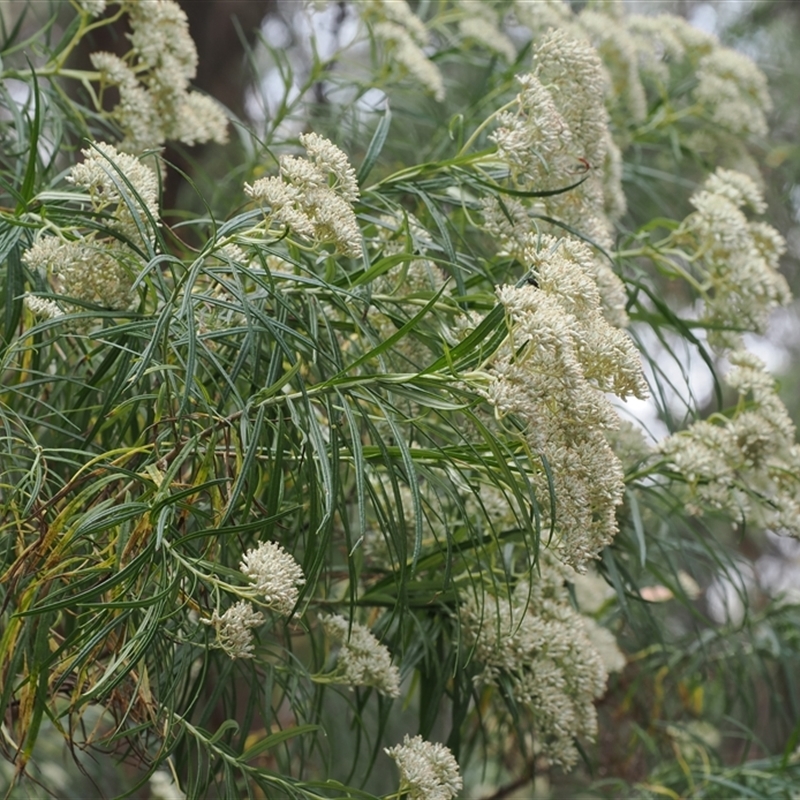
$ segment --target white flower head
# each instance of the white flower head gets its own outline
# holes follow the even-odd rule
[[[466,17],[459,22],[459,33],[466,39],[472,40],[503,57],[508,63],[513,63],[517,54],[516,48],[512,40],[497,28],[495,24],[484,16],[477,15]],[[487,8],[485,4],[481,3],[477,8]],[[464,0],[460,4],[464,6]],[[472,10],[472,7],[464,10]]]
[[[282,615],[289,615],[297,602],[299,591],[298,587],[305,583],[303,571],[295,559],[278,544],[273,542],[261,542],[257,548],[248,550],[243,557],[239,567],[240,571],[249,578],[256,593],[264,598],[267,606]]]
[[[258,179],[251,185],[245,183],[244,192],[264,207],[267,223],[277,222],[288,226],[293,232],[320,244],[333,244],[338,252],[351,257],[358,257],[362,251],[362,239],[357,218],[351,204],[359,197],[356,175],[345,154],[329,141],[313,132],[299,137],[311,160],[287,154],[280,155],[280,175]],[[328,184],[329,177],[333,177],[333,185]]]
[[[333,177],[335,182],[333,188],[337,190],[343,199],[350,203],[355,202],[359,197],[359,190],[355,171],[345,153],[327,139],[313,132],[301,134],[299,138],[308,155],[322,172]]]
[[[273,219],[290,227],[298,234],[308,238],[314,238],[314,225],[306,212],[298,206],[301,194],[297,187],[287,183],[275,176],[260,178],[251,185],[246,183],[244,189],[246,195],[263,206],[269,206],[269,211],[265,211],[269,219]]]
[[[189,32],[188,18],[178,3],[171,0],[139,0],[135,2],[127,2],[132,32],[129,36],[132,46],[141,62],[151,67],[168,65],[174,81],[185,88],[185,82],[195,76],[198,59],[197,50]]]
[[[707,420],[696,421],[685,430],[663,439],[658,448],[674,469],[681,473],[685,482],[691,513],[700,514],[703,507],[713,507],[726,512],[738,520],[744,519],[751,525],[800,537],[800,482],[796,479],[800,468],[800,448],[795,443],[796,429],[783,403],[776,393],[774,383],[758,357],[744,351],[730,354],[732,368],[724,380],[740,393],[740,402],[732,416],[723,419],[715,424]],[[771,498],[769,504],[751,502],[752,495]],[[748,393],[752,393],[752,401],[743,402]]]
[[[36,316],[50,319],[54,319],[63,316],[63,312],[59,306],[52,300],[27,293],[23,297],[25,306]]]
[[[443,77],[437,65],[427,57],[424,51],[415,42],[406,29],[392,22],[380,22],[373,27],[376,37],[388,45],[391,49],[392,60],[406,69],[408,73],[441,103],[445,97],[445,89]]]
[[[161,147],[167,139],[177,139],[189,145],[211,141],[223,143],[227,140],[227,119],[221,106],[209,97],[189,90],[189,82],[195,76],[198,58],[195,45],[190,35],[186,14],[174,0],[126,0],[120,4],[129,13],[131,50],[124,58],[102,52],[91,54],[91,62],[100,73],[101,85],[117,86],[119,93],[119,103],[106,114],[120,127],[124,135],[120,149],[134,153]]]
[[[83,10],[93,17],[97,17],[101,15],[105,12],[107,4],[107,0],[79,0],[79,4]]]
[[[768,91],[766,77],[750,58],[729,48],[718,46],[700,60],[697,71],[697,84],[693,93],[696,100],[707,107],[711,122],[736,134],[762,136],[767,133],[766,114],[773,108]]]
[[[119,57],[111,53],[101,51],[90,54],[91,63],[99,72],[103,82],[118,88],[119,102],[109,114],[126,136],[118,149],[132,153],[160,147],[165,139],[164,121],[159,113],[153,96],[140,82],[135,72]]]
[[[174,129],[170,131],[172,137],[190,146],[199,143],[212,141],[221,144],[226,143],[228,138],[228,121],[222,106],[214,99],[206,95],[191,91],[186,93],[176,116],[176,122]]]
[[[158,214],[158,182],[155,172],[135,157],[118,151],[113,145],[96,141],[92,147],[82,150],[85,161],[71,168],[67,181],[87,191],[95,212],[109,215],[111,220],[108,224],[131,238],[140,237],[140,229],[133,215],[138,215],[141,225],[149,224],[144,212],[155,218]]]
[[[405,791],[410,800],[450,800],[456,796],[463,786],[457,762],[450,750],[442,744],[428,742],[418,735],[412,738],[406,735],[403,743],[384,750],[397,763],[401,780],[401,792]]]
[[[352,686],[371,686],[381,693],[391,697],[398,697],[400,693],[400,677],[398,668],[392,665],[390,653],[365,626],[355,623],[351,623],[342,616],[333,615],[323,619],[323,625],[327,634],[333,641],[341,643],[338,658],[336,674],[341,673],[343,682]]]
[[[766,210],[766,206],[761,189],[751,177],[740,172],[719,167],[705,182],[704,189],[716,195],[725,197],[739,207],[747,205],[755,212],[761,214]]]
[[[543,501],[543,526],[553,514],[560,558],[580,571],[617,535],[615,508],[622,501],[625,480],[622,465],[603,434],[619,426],[619,418],[605,394],[644,397],[648,393],[639,354],[628,334],[608,323],[603,312],[611,314],[617,305],[613,282],[603,281],[608,300],[604,305],[595,260],[587,247],[542,235],[539,250],[533,240],[519,243],[521,258],[531,266],[537,285],[501,286],[497,291],[499,301],[506,309],[510,339],[499,349],[492,366],[492,380],[484,392],[499,416],[514,414],[525,426],[524,432],[531,449],[547,459],[558,503],[549,509],[549,479],[543,472],[536,476]]]
[[[215,609],[210,620],[201,620],[206,624],[213,626],[217,635],[216,646],[225,651],[230,658],[253,658],[253,643],[252,628],[262,624],[265,618],[259,611],[255,611],[249,602],[242,600],[234,604],[221,617]]]
[[[709,323],[709,342],[718,349],[738,348],[740,331],[764,332],[769,314],[775,307],[787,304],[791,299],[791,292],[785,277],[778,272],[779,260],[786,246],[780,234],[766,222],[749,222],[743,210],[748,206],[758,213],[763,212],[765,207],[761,191],[756,183],[746,175],[730,170],[718,169],[689,200],[697,210],[684,221],[683,228],[694,240],[694,245],[701,258],[695,259],[694,268],[710,289],[704,299],[703,320]]]
[[[115,240],[80,239],[76,240],[62,240],[53,236],[44,236],[23,253],[23,261],[32,269],[37,270],[53,280],[56,285],[58,293],[82,302],[119,310],[131,310],[138,301],[138,296],[132,290],[131,272],[138,266],[138,257],[126,246]]]
[[[377,20],[384,20],[395,24],[405,29],[413,40],[421,46],[427,45],[429,39],[429,35],[424,23],[414,12],[405,0],[367,0],[364,6],[363,12],[366,17]]]
[[[468,595],[461,607],[461,620],[465,643],[473,649],[475,658],[484,665],[484,671],[475,678],[479,685],[504,683],[520,706],[530,708],[541,753],[553,764],[568,770],[578,761],[578,752],[574,744],[575,737],[595,738],[597,734],[597,716],[594,701],[603,695],[608,675],[606,666],[587,630],[584,617],[572,608],[564,582],[568,574],[554,559],[550,552],[542,550],[541,573],[536,583],[521,583],[506,597]]]
[[[600,625],[591,617],[583,616],[581,621],[588,638],[597,652],[605,668],[608,673],[621,672],[625,668],[627,661],[626,657],[619,647],[615,636],[609,629]]]
[[[349,257],[357,258],[362,253],[362,238],[357,219],[349,203],[330,189],[324,188],[308,192],[306,198],[309,212],[312,216],[315,230],[315,238],[322,243],[330,243],[335,245],[337,251]]]

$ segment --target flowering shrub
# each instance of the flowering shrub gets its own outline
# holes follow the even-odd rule
[[[226,143],[232,127],[219,104],[190,88],[198,57],[182,10],[171,0],[76,2],[62,41],[25,64],[8,41],[4,78],[25,87],[22,96],[5,92],[0,134],[12,156],[1,156],[0,258],[4,259],[0,487],[3,520],[0,702],[7,711],[1,746],[13,768],[8,781],[43,780],[36,742],[60,734],[73,749],[113,754],[132,791],[149,779],[153,797],[502,797],[536,779],[638,797],[719,796],[719,786],[771,797],[796,780],[792,727],[785,719],[760,738],[757,769],[726,745],[750,725],[739,682],[720,672],[723,659],[749,675],[797,665],[794,606],[774,603],[742,629],[715,628],[702,595],[739,571],[732,532],[738,527],[798,537],[800,456],[793,423],[747,338],[792,296],[778,264],[786,246],[777,230],[757,217],[767,211],[749,140],[765,136],[769,100],[764,77],[751,61],[675,17],[624,15],[617,3],[593,3],[576,15],[561,0],[424,4],[424,19],[402,0],[373,0],[343,7],[358,32],[326,60],[316,53],[303,86],[286,82],[280,110],[226,151],[237,163],[204,213],[161,208],[165,144]],[[682,221],[627,212],[626,182],[648,154],[658,164],[675,142],[694,155],[670,166],[683,172]],[[730,388],[712,412],[694,406],[677,422],[670,407],[669,336],[697,352]],[[67,68],[67,57],[94,29],[125,24],[128,53],[94,52],[90,71]],[[620,416],[626,400],[651,397],[670,430],[658,443]],[[307,103],[314,87],[327,96],[325,115]],[[327,4],[302,6],[311,25]],[[665,171],[641,171],[655,186]]]

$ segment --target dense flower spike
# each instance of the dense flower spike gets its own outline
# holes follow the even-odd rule
[[[533,73],[516,76],[521,88],[517,98],[516,110],[504,112],[497,116],[498,128],[488,137],[498,146],[497,156],[508,165],[512,176],[518,186],[529,187],[537,184],[560,189],[567,184],[566,176],[575,166],[572,133],[557,107],[551,94]]]
[[[157,148],[163,144],[164,136],[156,105],[153,98],[146,88],[140,84],[135,72],[118,56],[105,52],[97,52],[90,55],[91,62],[100,73],[101,83],[116,87],[119,93],[119,102],[111,112],[112,118],[124,133],[124,138],[120,145],[121,150],[134,153]]]
[[[554,30],[549,32],[535,44],[534,61],[537,76],[547,87],[569,128],[582,156],[595,166],[601,164],[604,156],[604,139],[608,118],[604,103],[607,87],[604,68],[597,52],[589,43],[572,37],[563,30]]]
[[[338,252],[356,258],[361,252],[361,232],[351,204],[360,197],[355,173],[344,153],[329,141],[314,133],[300,135],[300,139],[311,160],[285,154],[280,157],[280,177],[262,178],[244,187],[246,194],[265,208],[265,213],[268,224],[276,223],[286,225],[297,234],[318,244],[334,244]]]
[[[261,542],[257,548],[249,549],[242,558],[239,569],[251,582],[256,593],[264,599],[266,605],[282,615],[289,615],[296,604],[299,594],[299,587],[305,583],[304,573],[296,560],[278,544],[273,542]]]
[[[515,60],[517,53],[516,48],[512,40],[500,30],[497,9],[482,0],[457,0],[458,8],[466,14],[459,22],[459,32],[465,38],[473,41],[500,55],[507,61],[511,63]]]
[[[309,156],[324,175],[333,177],[333,183],[332,188],[348,203],[355,203],[359,198],[360,194],[355,171],[344,152],[337,148],[333,143],[315,133],[311,132],[299,135],[300,141]]]
[[[620,672],[625,668],[627,661],[625,656],[618,646],[616,638],[611,631],[600,625],[590,617],[583,616],[581,620],[587,636],[592,645],[597,652],[605,668],[608,673]]]
[[[158,218],[158,182],[154,171],[134,157],[119,151],[110,144],[97,142],[92,147],[82,150],[85,160],[71,168],[67,181],[86,190],[91,200],[93,213],[109,217],[109,226],[135,241],[140,238],[142,229],[147,229],[151,224],[149,218]]]
[[[445,92],[443,78],[437,66],[427,58],[424,52],[414,41],[405,28],[390,22],[378,22],[374,27],[375,36],[386,44],[393,62],[401,66],[438,101],[444,100]]]
[[[25,305],[34,315],[44,317],[50,319],[54,319],[63,316],[63,312],[56,302],[27,293],[23,296]]]
[[[468,595],[462,607],[462,625],[467,642],[474,647],[475,657],[485,668],[476,680],[482,685],[509,681],[515,702],[530,710],[541,752],[551,763],[569,769],[577,763],[578,753],[573,741],[575,737],[595,738],[597,731],[597,717],[594,701],[604,694],[608,673],[604,661],[591,639],[596,630],[587,631],[587,620],[572,608],[564,584],[565,572],[556,565],[545,562],[535,583],[520,582],[508,597]],[[621,668],[621,654],[612,653],[609,639],[602,633],[601,647],[608,650],[607,657],[614,668]]]
[[[489,137],[497,146],[497,153],[490,158],[506,165],[517,188],[538,192],[544,191],[557,192],[538,201],[538,206],[548,215],[557,217],[585,233],[599,244],[608,247],[611,242],[611,217],[615,218],[624,212],[625,204],[620,181],[619,152],[608,131],[608,116],[603,102],[607,81],[604,69],[593,47],[582,38],[573,38],[562,29],[549,32],[538,41],[534,49],[534,72],[516,76],[521,88],[514,107],[497,115],[497,128]]]
[[[695,250],[694,267],[700,278],[704,301],[703,318],[714,328],[709,335],[710,342],[720,348],[738,348],[742,331],[764,332],[769,313],[777,307],[790,302],[791,293],[785,279],[777,270],[779,258],[785,250],[785,242],[775,229],[765,223],[748,221],[743,209],[747,205],[759,214],[765,207],[761,192],[752,179],[740,173],[719,168],[689,200],[697,211],[685,220],[676,237],[684,246]]]
[[[140,64],[154,70],[160,70],[159,81],[172,83],[176,89],[185,90],[190,79],[195,78],[198,60],[197,51],[189,32],[187,15],[174,0],[138,0],[124,3],[129,15],[132,32],[129,37]]]
[[[450,800],[455,797],[461,789],[463,784],[457,762],[448,748],[441,744],[426,741],[419,735],[412,738],[406,735],[402,743],[384,751],[394,759],[400,772],[400,793],[404,793],[411,800]]]
[[[429,37],[428,32],[423,21],[416,16],[406,0],[366,0],[362,7],[362,11],[368,19],[381,19],[398,25],[405,29],[413,40],[419,45],[427,44]]]
[[[254,610],[251,604],[243,599],[230,607],[222,616],[215,609],[210,620],[203,620],[204,623],[213,626],[217,635],[216,646],[222,649],[231,659],[244,658],[252,658],[254,649],[252,629],[264,623],[264,617],[262,613]]]
[[[445,95],[443,76],[438,68],[426,55],[422,48],[428,44],[429,38],[428,32],[423,22],[414,14],[406,0],[368,0],[360,7],[364,18],[372,23],[374,35],[385,44],[392,64],[398,64],[407,71],[409,75],[433,95],[437,101],[443,100]]]
[[[138,300],[132,291],[133,277],[142,264],[141,260],[129,249],[115,240],[86,239],[80,240],[61,240],[51,235],[39,240],[23,254],[23,259],[28,266],[51,278],[58,293],[77,301],[117,310],[131,310]]]
[[[323,625],[327,634],[333,642],[340,644],[336,669],[333,675],[337,681],[353,686],[369,686],[390,697],[398,697],[400,693],[400,677],[398,668],[392,665],[390,653],[365,626],[350,622],[342,616],[334,615],[323,618]]]
[[[772,109],[765,76],[749,58],[728,48],[718,47],[703,57],[698,65],[697,76],[698,82],[693,93],[696,100],[706,106],[712,122],[738,135],[764,136],[767,130],[765,115]]]
[[[583,10],[579,16],[578,21],[601,57],[608,72],[608,80],[611,85],[611,91],[607,93],[614,105],[621,106],[630,119],[640,123],[647,115],[647,100],[645,90],[640,77],[640,54],[636,46],[635,37],[620,36],[620,24],[625,22],[590,8]]]
[[[725,379],[727,384],[739,393],[739,402],[733,414],[696,422],[683,431],[668,437],[660,443],[659,450],[686,480],[690,511],[701,515],[704,506],[726,511],[737,521],[800,537],[800,447],[795,443],[796,430],[786,409],[776,392],[774,382],[759,358],[744,349],[729,355],[732,367]],[[769,503],[760,502],[761,497],[770,497]]]
[[[117,238],[105,237],[95,230],[83,235],[73,231],[72,238],[42,236],[22,256],[26,264],[50,280],[58,293],[75,300],[80,304],[86,303],[116,310],[132,310],[139,301],[132,289],[133,280],[144,264],[139,254]],[[158,214],[158,184],[154,172],[134,157],[120,152],[110,144],[95,141],[92,147],[83,150],[84,161],[72,167],[66,180],[84,191],[99,222],[137,244],[151,240],[153,223]],[[36,305],[42,313],[47,311],[46,306]]]
[[[554,526],[558,551],[565,562],[580,569],[614,538],[617,530],[615,508],[621,501],[624,489],[621,466],[603,432],[618,427],[618,417],[603,393],[643,397],[648,393],[637,350],[625,332],[609,324],[603,316],[597,284],[579,258],[588,254],[576,246],[559,249],[556,239],[541,237],[542,251],[528,251],[537,285],[500,287],[497,295],[509,318],[510,339],[493,364],[494,379],[486,394],[500,415],[512,413],[525,423],[525,435],[533,451],[547,459],[558,502],[545,523]],[[539,485],[543,505],[547,507],[549,474],[542,470]]]
[[[120,146],[123,150],[134,153],[163,146],[166,140],[175,139],[190,145],[210,141],[224,143],[227,139],[227,119],[220,105],[210,98],[189,90],[189,82],[195,77],[197,65],[197,50],[189,33],[187,15],[174,0],[126,0],[119,4],[129,15],[131,51],[122,58],[107,52],[91,53],[91,62],[100,74],[101,86],[115,86],[119,92],[119,102],[109,114],[123,132],[124,138]]]

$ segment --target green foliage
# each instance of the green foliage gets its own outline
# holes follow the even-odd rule
[[[753,64],[673,19],[623,18],[600,2],[579,16],[560,4],[446,2],[404,7],[364,3],[358,37],[326,59],[313,49],[304,73],[290,50],[261,52],[283,84],[282,98],[259,132],[236,120],[237,139],[224,152],[226,178],[206,194],[197,182],[179,209],[160,210],[156,196],[173,175],[159,153],[164,141],[223,141],[219,108],[189,90],[193,47],[174,4],[74,3],[75,20],[49,19],[48,37],[24,39],[24,20],[2,34],[0,258],[3,262],[0,419],[0,702],[9,797],[47,782],[53,737],[62,737],[85,770],[84,751],[118,762],[115,793],[181,791],[191,798],[453,797],[462,783],[445,747],[415,775],[409,750],[442,740],[461,766],[465,797],[492,796],[533,784],[540,796],[791,797],[797,778],[798,608],[783,598],[753,607],[754,580],[737,555],[738,544],[767,530],[796,534],[798,445],[771,380],[742,344],[790,294],[777,270],[782,238],[753,215],[764,211],[749,146],[769,108],[762,76]],[[121,73],[71,70],[67,58],[84,36],[128,17],[134,33]],[[618,420],[608,396],[643,398],[647,385],[667,436],[658,444]],[[704,365],[715,388],[715,408],[703,421],[687,353]],[[146,111],[172,102],[205,122],[192,133],[176,115],[142,132]],[[158,16],[172,35],[155,55],[138,38]],[[642,196],[660,199],[659,214],[641,218]],[[331,614],[351,629],[336,645]],[[742,615],[714,610],[726,596]],[[480,16],[487,37],[466,21]]]

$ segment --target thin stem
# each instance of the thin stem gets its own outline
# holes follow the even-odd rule
[[[482,132],[498,115],[512,107],[518,102],[518,98],[515,98],[499,108],[491,114],[478,126],[459,151],[457,156],[464,156],[472,146]]]
[[[81,23],[68,45],[60,51],[56,59],[52,62],[52,66],[46,65],[45,70],[51,69],[50,74],[66,75],[62,68],[73,51],[85,35],[94,30],[112,24],[122,17],[125,13],[124,9],[121,7],[113,16],[100,19],[94,22],[89,22],[90,17],[89,14],[81,9]]]

